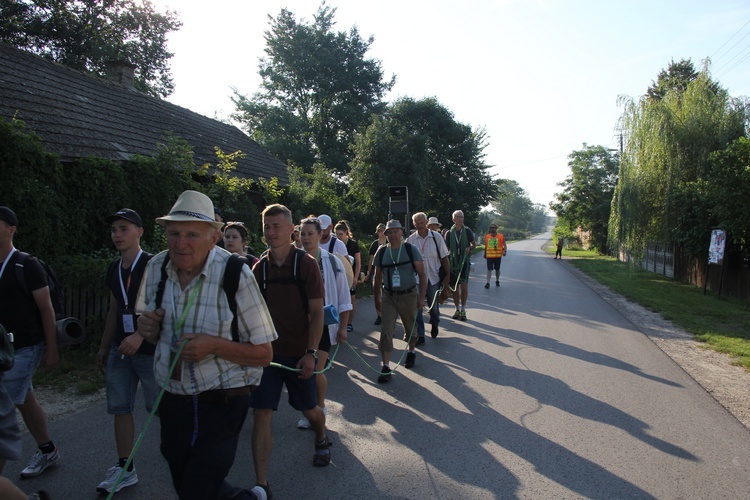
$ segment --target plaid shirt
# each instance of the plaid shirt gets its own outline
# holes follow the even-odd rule
[[[161,307],[165,310],[161,334],[155,351],[154,368],[156,379],[162,386],[167,378],[170,362],[170,356],[175,339],[182,333],[202,333],[232,340],[231,327],[233,316],[221,286],[224,272],[230,253],[222,249],[214,248],[210,253],[200,274],[183,290],[180,286],[176,270],[170,260],[166,268],[167,275]],[[225,389],[259,384],[263,368],[240,365],[212,355],[197,363],[178,363],[176,370],[181,367],[179,381],[168,379],[165,389],[171,393],[185,395],[218,389]],[[277,338],[272,320],[253,274],[247,266],[243,266],[238,290],[236,294],[239,337],[241,342],[260,344],[271,342]],[[140,313],[155,309],[155,295],[161,276],[161,266],[167,254],[165,250],[150,260],[139,292],[136,311]],[[192,294],[202,279],[202,287],[187,315],[181,333],[175,330]]]
[[[439,281],[439,271],[442,266],[441,257],[445,257],[450,253],[441,234],[429,229],[424,239],[416,232],[413,233],[405,240],[409,243],[418,248],[422,255],[424,268],[430,285],[437,285]]]

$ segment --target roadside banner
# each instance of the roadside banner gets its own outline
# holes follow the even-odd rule
[[[722,265],[723,263],[725,247],[726,235],[725,231],[720,229],[714,229],[711,234],[711,238],[709,250],[709,264],[715,264]]]

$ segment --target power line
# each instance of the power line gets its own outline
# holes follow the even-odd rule
[[[750,21],[746,23],[723,44],[712,54],[710,58],[713,59],[714,56],[736,36],[749,24],[750,24]],[[730,49],[737,45],[739,41],[733,45]],[[721,55],[717,60],[717,61],[723,57],[725,56]],[[747,35],[745,35],[744,39]]]
[[[516,164],[499,166],[492,167],[492,168],[501,169],[510,168],[527,165],[537,163],[539,163],[562,158],[567,158],[568,155],[562,155],[564,156],[559,156],[542,159],[525,162]]]

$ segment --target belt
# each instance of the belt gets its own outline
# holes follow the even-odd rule
[[[411,292],[415,289],[416,285],[413,286],[405,290],[391,290],[385,289],[391,296],[396,295],[403,295]]]
[[[200,402],[227,403],[232,398],[248,395],[256,389],[257,385],[250,385],[235,388],[211,390],[202,392],[197,394],[197,401]],[[167,392],[167,394],[176,398],[188,400],[192,401],[194,395],[188,395],[176,394]]]

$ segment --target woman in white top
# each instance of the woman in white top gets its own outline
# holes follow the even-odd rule
[[[346,275],[341,261],[334,255],[319,247],[322,229],[319,220],[313,216],[300,221],[300,240],[305,251],[316,258],[323,278],[325,291],[324,306],[332,305],[339,313],[339,323],[325,326],[318,350],[318,360],[315,371],[322,371],[327,364],[331,346],[347,340],[347,331],[346,327],[352,306],[350,291]],[[327,381],[325,373],[316,374],[317,395],[317,403],[326,413],[325,400],[327,388]],[[308,419],[303,416],[298,423],[299,428],[311,428]]]

